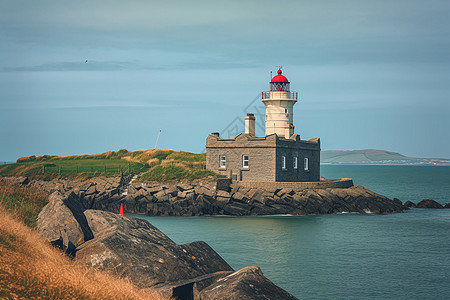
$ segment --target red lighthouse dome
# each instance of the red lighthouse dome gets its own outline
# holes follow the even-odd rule
[[[280,69],[277,71],[278,75],[274,76],[271,81],[270,84],[270,91],[289,91],[290,89],[290,83],[287,78],[283,75],[281,69]]]
[[[271,83],[289,83],[288,79],[283,75],[282,76],[282,72],[280,68],[277,72],[279,74],[275,76],[274,76],[271,81]]]

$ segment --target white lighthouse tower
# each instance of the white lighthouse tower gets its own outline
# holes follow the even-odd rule
[[[270,91],[266,92],[262,92],[262,101],[265,106],[265,135],[267,136],[274,133],[281,137],[288,139],[294,134],[293,115],[293,107],[298,99],[298,92],[290,92],[290,83],[286,77],[282,75],[281,67],[277,73],[277,75],[273,77],[270,83]]]

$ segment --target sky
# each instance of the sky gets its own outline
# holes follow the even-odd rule
[[[0,161],[13,161],[22,156],[51,154],[56,155],[91,154],[121,149],[138,150],[154,148],[160,130],[157,148],[202,152],[209,133],[217,131],[224,137],[231,137],[243,131],[243,118],[248,111],[256,114],[257,135],[263,135],[264,107],[260,100],[260,92],[269,90],[270,72],[276,72],[279,65],[291,83],[291,90],[299,92],[299,100],[294,108],[294,129],[304,140],[320,136],[322,150],[383,149],[414,157],[450,158],[450,1],[414,0],[237,1],[14,1],[0,0]]]

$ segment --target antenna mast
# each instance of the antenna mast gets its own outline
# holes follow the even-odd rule
[[[161,133],[161,131],[160,129],[156,140],[155,147],[154,146],[155,150],[157,148],[157,144]]]

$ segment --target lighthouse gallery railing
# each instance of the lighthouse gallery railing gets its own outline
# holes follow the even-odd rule
[[[262,100],[267,99],[281,99],[298,100],[298,92],[272,92],[272,98],[271,96],[271,92],[269,91],[266,91],[262,92]]]

